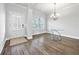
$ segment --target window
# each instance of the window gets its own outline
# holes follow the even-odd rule
[[[35,16],[37,17],[34,17],[33,24],[33,33],[37,33],[42,32],[44,31],[44,27],[45,23],[44,22],[44,18],[39,16]]]

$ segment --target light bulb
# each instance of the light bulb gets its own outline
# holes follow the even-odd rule
[[[57,20],[59,18],[60,14],[58,13],[55,14],[57,15],[51,14],[50,18],[54,20]]]

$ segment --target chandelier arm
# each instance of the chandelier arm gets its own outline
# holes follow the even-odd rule
[[[56,3],[54,3],[54,16],[56,16]]]

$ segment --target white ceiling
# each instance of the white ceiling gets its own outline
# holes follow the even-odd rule
[[[52,12],[53,12],[54,4],[52,3],[48,4],[50,3],[46,3],[42,4],[37,4],[35,7],[35,8],[40,10],[48,14]],[[68,4],[60,3],[58,4],[56,4],[56,9],[61,8],[67,5]]]
[[[26,7],[29,6],[32,8],[34,8],[43,12],[47,14],[49,14],[53,12],[53,10],[54,4],[52,3],[20,3],[18,4],[17,2],[18,5]],[[57,2],[56,7],[57,10],[68,7],[71,5],[74,5],[70,3],[58,3]]]

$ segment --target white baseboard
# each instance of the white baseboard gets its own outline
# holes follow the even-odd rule
[[[61,36],[69,37],[70,38],[79,39],[79,37],[70,35],[61,34]]]
[[[27,35],[19,35],[17,36],[7,37],[6,40],[9,40],[13,38],[20,37],[27,37]]]
[[[27,39],[32,39],[34,37],[30,36],[27,36]]]
[[[60,35],[63,36],[75,39],[79,39],[79,37],[70,35],[62,34]],[[47,33],[52,33],[48,31]]]
[[[0,44],[0,55],[4,47],[6,40],[4,39]]]
[[[48,32],[42,32],[40,33],[35,33],[31,35],[36,35],[46,33]]]
[[[32,36],[23,35],[21,36],[9,37],[5,39],[7,40],[13,38],[19,37],[23,37],[24,36],[28,38],[28,39],[32,39]],[[61,34],[61,36],[69,37],[70,38],[79,39],[79,37],[70,35]],[[51,33],[49,32],[44,32],[40,33],[33,34],[31,35],[36,35],[44,33]]]

